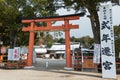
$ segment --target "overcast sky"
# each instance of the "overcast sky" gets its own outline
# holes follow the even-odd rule
[[[80,17],[80,19],[79,20],[71,21],[70,22],[70,23],[75,24],[79,24],[79,29],[75,29],[71,30],[70,35],[72,36],[79,37],[88,36],[93,37],[93,35],[91,27],[90,19],[85,16],[84,17]],[[120,6],[114,6],[112,10],[113,10],[113,24],[115,25],[119,25],[120,23]],[[55,12],[59,14],[60,15],[64,15],[73,14],[76,12],[74,10],[66,11],[68,10],[62,8],[56,11],[58,12]],[[59,23],[59,25],[63,23],[64,22],[56,22],[57,26]],[[89,14],[88,12],[87,14]]]

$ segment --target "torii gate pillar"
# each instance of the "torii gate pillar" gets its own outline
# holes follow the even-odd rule
[[[70,47],[70,31],[71,30],[67,29],[65,31],[65,38],[66,50],[66,69],[69,68],[73,67],[72,66],[72,59]],[[69,25],[69,20],[65,20],[65,27],[66,29]]]
[[[34,41],[34,32],[32,31],[30,31],[29,40],[29,47],[27,48],[29,48],[28,52],[27,61],[27,66],[32,66],[33,58],[33,53]],[[30,22],[32,23],[30,24],[32,29],[34,26],[34,22]]]

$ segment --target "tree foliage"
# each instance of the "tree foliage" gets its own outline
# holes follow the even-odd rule
[[[86,36],[79,38],[75,38],[74,36],[72,37],[71,38],[71,42],[79,42],[83,47],[88,48],[92,46],[94,42],[94,39],[88,36]]]
[[[86,48],[90,48],[93,44],[94,42],[93,38],[92,38],[88,36],[84,36],[86,37],[82,37],[81,40],[81,45]]]
[[[114,26],[114,30],[115,42],[115,50],[116,56],[118,56],[120,51],[120,25],[118,26]]]
[[[49,1],[51,0],[0,0],[0,16],[1,14],[0,19],[0,31],[1,29],[0,36],[1,36],[0,39],[3,41],[4,45],[9,45],[9,43],[11,47],[21,45],[26,45],[28,44],[29,34],[27,33],[23,33],[22,30],[21,31],[23,25],[21,23],[21,18],[24,17],[30,17],[28,18],[36,17],[40,17],[51,16],[56,15],[55,12],[54,6],[52,2],[50,2],[54,0]]]
[[[114,33],[115,39],[119,39],[120,37],[120,25],[118,26],[114,26],[114,32],[115,34]]]
[[[87,48],[91,48],[89,47],[93,46],[94,42],[94,39],[88,36],[81,37],[79,38],[75,38],[73,35],[70,39],[70,41],[74,43],[75,42],[80,43],[82,47]],[[65,39],[63,38],[59,38],[61,39],[57,39],[59,40],[56,42],[61,43],[65,44]]]

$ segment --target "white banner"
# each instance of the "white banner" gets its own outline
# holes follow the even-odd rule
[[[13,49],[8,49],[8,60],[15,60],[15,61],[20,59],[20,47],[16,47]]]
[[[114,41],[114,33],[112,21],[112,3],[110,2],[106,2],[108,3],[101,3],[100,8],[100,26],[101,42],[101,59],[102,57],[101,61],[102,59],[101,65],[102,63],[102,77],[105,78],[112,78],[116,79],[116,67],[115,56]]]
[[[100,44],[94,44],[94,52],[93,63],[99,64],[100,62]]]
[[[13,50],[13,60],[19,60],[20,58],[20,47],[15,47]]]
[[[8,49],[8,60],[13,60],[13,49]]]
[[[22,47],[21,50],[21,52],[19,53],[23,54],[27,54],[28,52],[28,48],[26,47]]]

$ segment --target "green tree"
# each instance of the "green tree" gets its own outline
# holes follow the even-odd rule
[[[1,2],[2,8],[0,8],[4,10],[1,12],[0,11],[1,16],[0,19],[1,21],[0,22],[2,23],[1,27],[3,28],[3,32],[2,30],[1,35],[3,40],[1,41],[4,41],[4,44],[10,44],[6,42],[10,42],[11,46],[11,47],[15,44],[13,43],[16,37],[15,33],[16,34],[17,34],[17,30],[20,30],[17,28],[19,23],[20,23],[20,22],[19,18],[18,20],[19,12],[16,8],[17,4],[16,6],[14,1],[13,3],[13,0],[10,1],[12,1],[12,2],[11,6],[9,1],[11,0],[4,0],[3,0],[2,4]],[[5,37],[8,37],[6,40]]]
[[[45,43],[46,43],[48,48],[50,48],[54,42],[52,35],[51,35],[48,33],[45,38]]]
[[[80,11],[86,12],[87,9],[90,14],[88,17],[89,17],[91,22],[93,34],[94,35],[94,39],[95,43],[100,43],[100,28],[99,17],[97,11],[98,13],[98,8],[97,8],[100,2],[104,2],[111,1],[117,3],[118,3],[119,0],[56,0],[56,4],[60,7],[61,6],[62,7],[69,8],[67,9],[72,8],[77,12]]]
[[[114,30],[115,42],[115,52],[117,57],[118,57],[120,50],[120,25],[118,26],[114,26]]]
[[[21,18],[24,17],[32,18],[35,17],[43,17],[48,16],[46,17],[56,15],[55,12],[54,6],[53,3],[48,0],[0,0],[0,16],[1,14],[0,19],[0,28],[2,31],[0,32],[0,36],[3,36],[1,37],[4,42],[5,45],[9,45],[10,43],[11,47],[16,46],[16,44],[19,45],[26,45],[28,43],[28,39],[29,35],[26,31],[26,33],[23,33],[21,30],[23,25],[21,23]],[[52,1],[54,0],[50,0]]]
[[[71,42],[75,42],[76,40],[77,39],[73,36],[69,39],[71,39]]]
[[[115,39],[119,39],[120,37],[120,25],[118,26],[114,26],[114,33]]]
[[[120,49],[120,38],[116,39],[115,40],[115,49],[116,57],[120,56],[119,55]]]
[[[60,38],[58,41],[58,43],[62,43],[65,44],[65,39],[64,38]]]
[[[94,39],[88,36],[87,36],[80,38],[80,42],[83,47],[88,48],[92,45],[93,45],[94,41]]]

